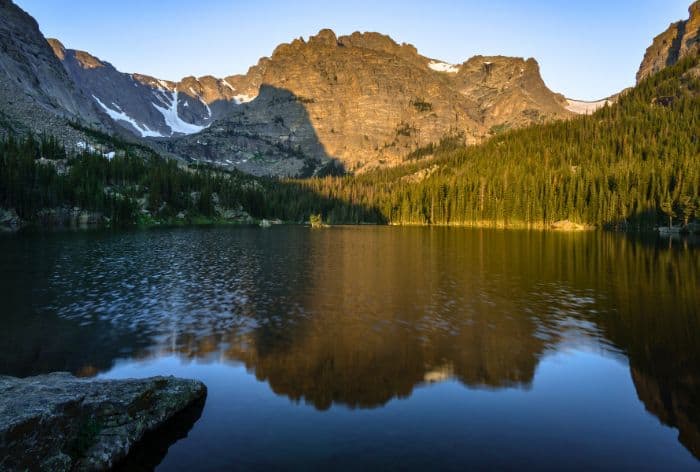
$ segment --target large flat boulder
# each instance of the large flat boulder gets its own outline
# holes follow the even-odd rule
[[[132,447],[142,439],[146,433],[157,429],[180,412],[195,404],[203,402],[206,395],[206,386],[198,381],[164,377],[133,380],[102,380],[78,379],[67,372],[23,378],[0,376],[0,470],[9,471],[38,470],[42,471],[107,470],[126,458]]]

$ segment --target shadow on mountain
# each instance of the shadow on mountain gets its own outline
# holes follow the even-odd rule
[[[259,94],[253,101],[237,105],[227,101],[217,101],[208,105],[213,109],[230,109],[209,127],[197,134],[159,142],[166,150],[192,160],[217,164],[230,169],[234,168],[257,176],[306,177],[344,174],[346,170],[340,161],[327,153],[326,148],[320,140],[307,111],[306,105],[311,99],[300,97],[285,89],[263,84],[259,90]]]

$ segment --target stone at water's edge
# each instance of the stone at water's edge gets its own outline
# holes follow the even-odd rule
[[[23,378],[0,376],[0,470],[7,471],[41,470],[50,471],[85,470],[106,470],[126,457],[130,450],[147,432],[157,428],[180,411],[206,396],[206,386],[199,381],[164,377],[133,380],[99,380],[79,379],[66,372]]]

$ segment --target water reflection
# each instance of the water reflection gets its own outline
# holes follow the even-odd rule
[[[110,369],[116,359],[150,359],[174,354],[205,363],[240,363],[278,394],[325,411],[335,405],[374,409],[395,398],[408,398],[417,386],[453,379],[472,389],[530,389],[540,361],[549,354],[585,348],[628,363],[638,396],[648,410],[666,424],[679,429],[681,443],[700,458],[700,341],[697,249],[686,245],[649,244],[622,236],[603,234],[562,234],[414,228],[335,228],[322,232],[300,228],[276,228],[270,231],[243,229],[157,231],[144,233],[59,235],[1,240],[3,295],[7,303],[0,332],[0,368],[3,373],[22,375],[64,369],[88,376]]]

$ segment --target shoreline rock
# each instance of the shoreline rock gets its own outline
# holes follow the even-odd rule
[[[21,220],[14,209],[7,210],[0,207],[0,232],[16,232],[20,230],[22,225]]]
[[[551,224],[550,229],[557,231],[561,231],[565,232],[570,231],[570,232],[583,231],[591,231],[596,229],[595,226],[584,224],[577,223],[567,220],[561,220]]]
[[[206,398],[206,386],[199,381],[164,377],[156,377],[145,379],[109,380],[79,379],[68,373],[53,373],[22,379],[0,375],[0,469],[10,471],[37,470],[56,471],[83,470],[107,470],[119,464],[147,433],[157,429],[180,412]]]

